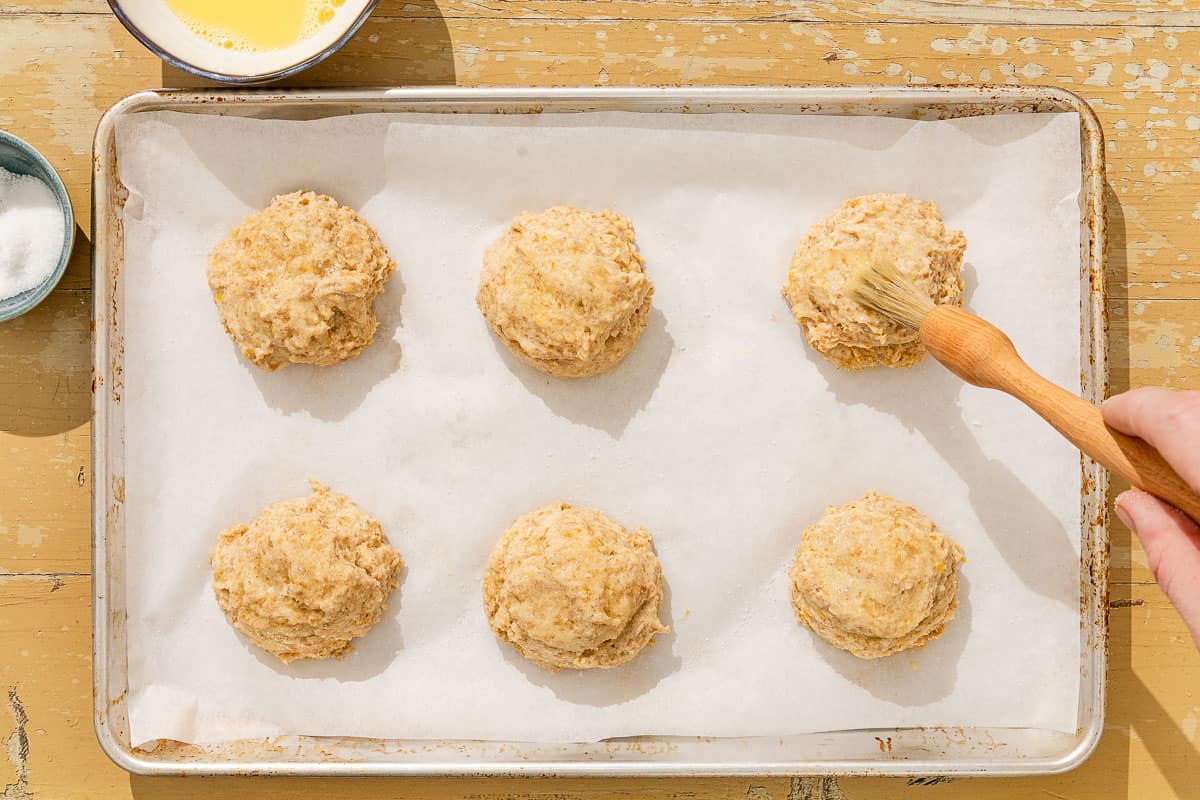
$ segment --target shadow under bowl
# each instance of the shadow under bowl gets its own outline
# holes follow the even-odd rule
[[[66,269],[75,240],[75,221],[69,197],[61,178],[47,160],[28,143],[4,131],[0,131],[0,166],[11,173],[35,177],[50,187],[58,201],[63,217],[64,233],[63,246],[54,270],[36,287],[6,298],[0,298],[0,322],[11,320],[27,312],[39,304],[57,285]]]
[[[206,80],[233,85],[251,86],[269,83],[293,76],[323,61],[343,47],[363,25],[381,0],[368,0],[361,11],[335,39],[315,52],[306,55],[293,63],[256,74],[242,74],[201,66],[175,54],[146,31],[144,26],[135,21],[136,14],[130,13],[119,0],[108,0],[108,4],[113,13],[133,37],[167,64]]]

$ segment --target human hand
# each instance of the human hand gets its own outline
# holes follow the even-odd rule
[[[1143,491],[1133,489],[1118,495],[1114,504],[1117,515],[1138,537],[1147,556],[1149,566],[1156,580],[1183,618],[1196,645],[1200,649],[1200,531],[1195,522],[1171,506]],[[1200,391],[1174,391],[1158,387],[1143,387],[1110,398],[1102,404],[1103,418],[1110,427],[1125,434],[1142,438],[1155,448],[1193,490],[1200,492]]]

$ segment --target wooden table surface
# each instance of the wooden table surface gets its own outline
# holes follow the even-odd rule
[[[102,0],[0,0],[0,127],[36,145],[59,170],[68,186],[80,228],[74,257],[60,286],[37,310],[0,328],[0,731],[8,746],[0,771],[5,798],[181,798],[185,797],[538,798],[850,798],[1199,798],[1200,656],[1148,572],[1144,556],[1114,517],[1111,622],[1110,697],[1104,738],[1092,759],[1073,773],[1046,778],[941,781],[937,779],[458,780],[358,781],[133,779],[108,762],[94,740],[91,720],[89,530],[89,188],[91,139],[98,116],[114,101],[140,88],[198,84],[150,55],[127,34]],[[1113,392],[1144,383],[1200,389],[1200,3],[1196,0],[885,0],[874,2],[779,0],[386,0],[343,52],[291,82],[294,86],[439,85],[920,84],[994,83],[1059,85],[1080,93],[1098,111],[1107,137]]]

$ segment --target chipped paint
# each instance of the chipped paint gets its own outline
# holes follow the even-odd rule
[[[1200,26],[1200,12],[1190,10],[1152,8],[1092,9],[1090,0],[1077,0],[1078,8],[1073,8],[1067,3],[1057,3],[1047,0],[1037,4],[956,2],[933,0],[880,0],[875,6],[878,14],[884,18],[919,21],[960,23],[983,22],[1002,24],[1022,23],[1033,25],[1078,26],[1122,25]],[[1183,5],[1182,0],[1170,0],[1170,5]],[[1153,6],[1148,0],[1142,0],[1142,5]]]
[[[1187,741],[1194,744],[1196,739],[1197,723],[1200,712],[1200,707],[1194,706],[1193,705],[1180,723],[1180,729]]]
[[[792,778],[786,800],[847,800],[845,796],[839,787],[836,779],[829,777],[803,777],[799,778]]]
[[[42,538],[42,529],[22,524],[17,526],[16,535],[17,544],[23,546],[37,547],[41,544]]]
[[[1193,301],[1200,298],[1200,272],[1180,270],[1195,247],[1200,209],[1200,60],[1200,12],[1177,0],[1097,0],[969,2],[811,3],[785,0],[773,6],[748,0],[612,3],[595,12],[577,2],[531,3],[437,4],[447,19],[416,22],[402,18],[418,7],[400,5],[374,22],[339,57],[305,75],[300,83],[349,85],[438,81],[468,84],[636,84],[781,82],[916,83],[967,80],[1081,84],[1106,127],[1109,158],[1108,178],[1120,224],[1110,263],[1116,327],[1111,358],[1119,380],[1134,384],[1167,380],[1174,386],[1198,388],[1200,332]],[[3,20],[28,47],[0,53],[0,94],[14,103],[0,108],[0,125],[34,140],[66,175],[77,209],[87,209],[87,147],[97,114],[116,98],[143,86],[181,81],[129,39],[107,14],[81,13],[64,22],[45,23],[55,15],[27,11],[28,0]],[[13,463],[34,471],[34,477],[6,480],[6,488],[20,482],[21,506],[0,497],[0,510],[14,520],[19,513],[48,532],[38,554],[76,543],[56,557],[86,571],[86,493],[73,487],[88,445],[84,426],[68,446],[48,436],[0,435]],[[1191,652],[1160,598],[1151,628],[1149,603],[1132,613],[1133,643],[1119,653],[1141,664],[1169,713],[1143,708],[1136,712],[1159,729],[1187,725],[1194,741],[1197,708],[1181,719],[1183,691],[1170,677]],[[1157,748],[1151,760],[1143,749],[1096,760],[1072,776],[1070,796],[1097,796],[1114,778],[1144,787],[1167,774],[1190,775],[1195,750]],[[1110,708],[1110,724],[1125,748],[1143,746],[1120,701]],[[1113,545],[1135,582],[1148,580],[1143,553],[1118,538]],[[63,285],[66,292],[87,292],[86,256],[82,256]],[[60,682],[79,687],[69,702],[87,710],[87,675]],[[592,50],[597,28],[606,31],[609,50],[601,61]],[[95,757],[59,744],[59,764]],[[6,565],[19,550],[12,530],[2,550]],[[794,800],[813,797],[798,793],[812,781],[796,779],[787,794]],[[680,784],[676,793],[703,796],[706,790]],[[613,19],[633,14],[655,15],[654,21]],[[1025,73],[1030,63],[1045,70],[1036,80]],[[56,48],[53,56],[42,55],[46,35]],[[22,363],[37,363],[42,355],[30,349]],[[86,318],[86,303],[66,318]],[[950,46],[944,53],[931,46],[939,38]],[[442,43],[433,32],[441,26],[449,32]],[[671,57],[662,57],[663,44],[677,48]],[[1175,26],[1169,33],[1143,26]],[[804,33],[787,28],[797,18]]]
[[[481,51],[480,46],[461,44],[456,47],[456,55],[468,67],[473,66]]]
[[[28,766],[30,747],[28,735],[26,729],[29,720],[15,685],[8,690],[8,707],[14,721],[14,727],[8,737],[6,750],[8,760],[15,772],[16,783],[6,784],[1,800],[31,800],[32,795],[28,790],[29,777]]]

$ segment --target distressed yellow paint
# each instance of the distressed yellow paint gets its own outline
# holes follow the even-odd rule
[[[952,3],[936,0],[861,0],[832,3],[815,0],[790,0],[784,4],[773,0],[725,0],[721,2],[694,2],[690,0],[657,0],[652,4],[637,0],[608,0],[589,9],[586,2],[565,3],[560,0],[495,0],[486,4],[458,0],[438,3],[439,9],[447,16],[469,15],[498,18],[561,18],[606,17],[618,19],[660,19],[749,20],[767,17],[777,20],[818,22],[829,21],[857,22],[895,20],[909,22],[933,22],[1060,25],[1077,25],[1092,28],[1122,25],[1194,26],[1200,24],[1200,13],[1178,0],[960,0]],[[4,4],[3,10],[15,12],[106,13],[105,0],[26,0]],[[382,1],[379,13],[385,16],[411,16],[430,12],[431,2]]]
[[[1143,584],[1114,586],[1111,604],[1110,702],[1105,734],[1094,757],[1078,771],[1051,778],[972,781],[963,779],[938,789],[937,797],[970,800],[1005,800],[1030,797],[1100,800],[1107,798],[1193,798],[1200,758],[1196,749],[1195,730],[1197,697],[1194,688],[1200,680],[1200,660],[1174,612],[1155,586]],[[896,781],[873,779],[843,779],[840,786],[849,800],[894,800],[901,795]]]
[[[603,85],[880,83],[913,85],[980,82],[1057,84],[1080,93],[1097,109],[1107,136],[1113,389],[1148,383],[1200,389],[1200,60],[1200,4],[1168,0],[965,0],[961,2],[757,0],[489,0],[382,0],[373,18],[343,52],[292,82],[308,86],[447,84]],[[46,798],[345,797],[774,798],[837,796],[831,783],[777,780],[610,781],[198,781],[130,779],[108,763],[94,742],[90,724],[89,533],[88,221],[91,136],[99,114],[119,97],[147,86],[196,84],[149,55],[113,20],[103,0],[1,0],[0,126],[34,142],[63,174],[81,225],[79,245],[60,289],[35,313],[0,328],[0,707],[0,740],[28,743],[28,755],[0,759],[0,784]],[[1200,661],[1180,623],[1155,586],[1131,534],[1113,519],[1112,706],[1099,754],[1074,774],[1036,779],[955,782],[927,790],[888,780],[844,779],[840,790],[851,800],[933,792],[946,799],[1027,797],[1106,798],[1192,797],[1200,765],[1196,742],[1200,718]],[[12,688],[27,720],[20,725]]]
[[[0,756],[2,781],[10,786],[4,797],[23,797],[15,788],[19,787],[34,798],[104,798],[129,796],[128,778],[99,751],[92,732],[90,701],[90,581],[86,576],[58,578],[0,578],[0,704],[0,739],[9,745]]]
[[[0,738],[8,739],[18,729],[8,692],[14,687],[27,719],[28,755],[19,762],[27,772],[29,792],[44,798],[137,798],[144,800],[251,797],[267,800],[304,797],[454,800],[469,798],[560,798],[564,800],[663,800],[688,797],[700,800],[811,797],[787,780],[616,780],[361,781],[129,779],[107,760],[94,743],[89,716],[89,580],[78,577],[58,581],[25,578],[0,582],[0,686]],[[1170,607],[1155,586],[1118,584],[1112,593],[1111,701],[1106,734],[1095,757],[1080,770],[1066,775],[1035,779],[961,780],[937,788],[938,798],[988,800],[1040,796],[1096,799],[1187,797],[1196,762],[1194,723],[1200,713],[1194,687],[1200,683],[1200,662]],[[901,781],[884,779],[842,779],[840,788],[848,800],[891,800],[912,791]],[[0,779],[13,783],[17,767],[0,765]]]

